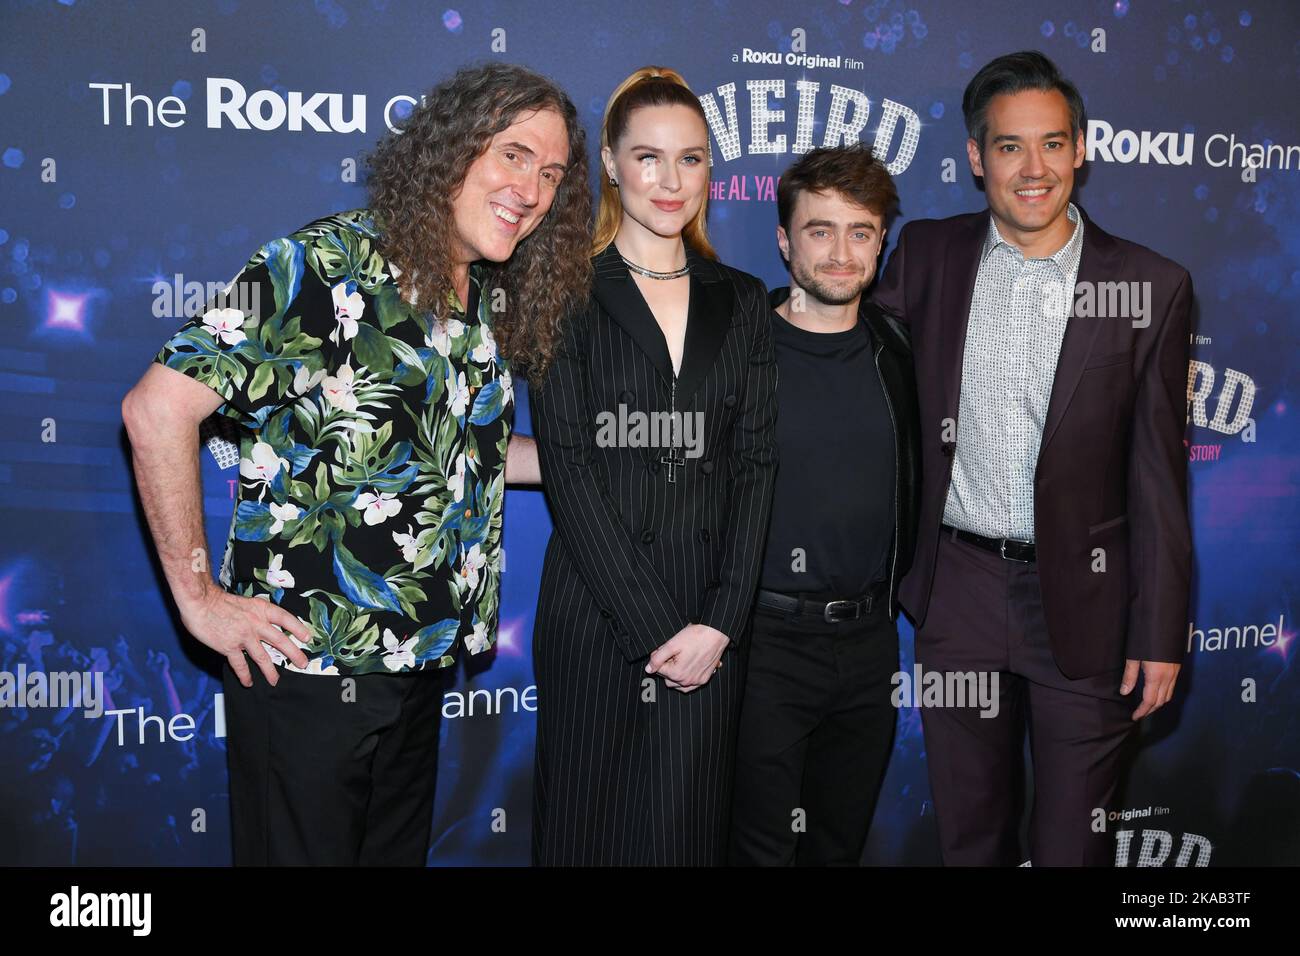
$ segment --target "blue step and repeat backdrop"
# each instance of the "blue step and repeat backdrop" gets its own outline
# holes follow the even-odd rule
[[[952,215],[985,205],[967,164],[960,101],[964,85],[988,58],[1022,48],[1042,49],[1082,88],[1089,117],[1080,202],[1105,229],[1153,247],[1191,270],[1197,292],[1186,437],[1196,555],[1187,658],[1176,701],[1145,723],[1123,810],[1110,819],[1118,866],[1186,866],[1300,862],[1300,680],[1294,663],[1297,515],[1296,365],[1300,276],[1300,7],[1291,0],[916,0],[709,0],[517,2],[383,0],[3,1],[0,19],[0,421],[0,864],[227,864],[230,860],[223,708],[215,659],[180,629],[134,493],[118,402],[213,282],[224,285],[260,244],[326,213],[364,204],[361,156],[429,88],[461,64],[499,58],[546,72],[569,92],[594,139],[609,92],[636,66],[661,63],[681,70],[707,108],[712,128],[711,234],[725,260],[775,285],[787,282],[775,240],[775,184],[784,167],[809,146],[863,139],[886,155],[902,196],[901,220]],[[549,520],[539,492],[508,493],[502,630],[497,652],[447,681],[431,865],[527,863],[535,710],[529,634]],[[938,860],[918,711],[905,710],[864,862],[927,865]],[[106,713],[46,706],[13,693],[36,673],[102,673]],[[204,504],[213,548],[225,541],[238,473],[203,451]],[[911,668],[911,630],[903,624],[903,668]],[[530,430],[523,390],[516,424]]]

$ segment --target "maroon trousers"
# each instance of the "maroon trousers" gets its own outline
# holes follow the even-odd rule
[[[928,766],[944,864],[951,865],[1017,865],[1026,859],[1019,845],[1023,789],[1024,732],[1028,724],[1034,788],[1027,854],[1033,865],[1112,865],[1115,855],[1110,819],[1129,749],[1136,739],[1131,713],[1140,705],[1140,691],[1119,695],[1122,668],[1073,681],[1059,671],[1050,649],[1036,564],[1010,561],[941,532],[932,593],[924,625],[916,634],[916,659],[924,672],[997,673],[997,716],[981,717],[978,705],[921,707]]]

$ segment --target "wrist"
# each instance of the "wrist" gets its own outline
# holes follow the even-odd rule
[[[176,595],[176,605],[183,619],[199,612],[208,605],[218,593],[225,593],[209,578],[196,588],[187,589],[186,593]]]
[[[725,650],[731,643],[729,636],[720,630],[710,625],[699,625],[706,628],[715,642],[721,650]]]

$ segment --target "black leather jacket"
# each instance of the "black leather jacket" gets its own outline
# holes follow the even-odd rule
[[[870,333],[877,371],[892,419],[895,442],[896,479],[895,484],[895,532],[889,559],[889,612],[892,619],[899,613],[898,586],[914,558],[917,534],[921,474],[919,448],[919,411],[910,339],[907,328],[863,295],[858,313]],[[774,309],[790,296],[789,287],[780,287],[769,292],[769,303]]]

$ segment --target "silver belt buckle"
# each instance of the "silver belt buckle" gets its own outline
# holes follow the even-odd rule
[[[844,618],[838,620],[851,620],[858,619],[861,614],[861,610],[857,601],[845,600],[839,600],[826,603],[823,613],[824,621],[828,623],[836,623],[840,621],[833,620],[830,615],[833,606],[841,605],[839,606],[847,605],[852,606],[855,612],[852,618]]]
[[[1032,563],[1027,559],[1008,556],[1006,552],[1007,543],[1013,539],[1001,538],[1000,553],[1001,557],[1005,560],[1010,560],[1019,563]],[[1017,541],[1013,543],[1023,544],[1027,544],[1030,542],[1021,542]]]

